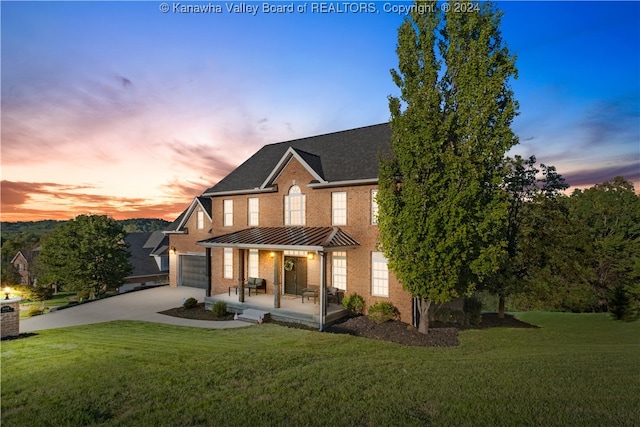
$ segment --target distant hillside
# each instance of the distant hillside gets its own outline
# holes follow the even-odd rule
[[[66,221],[46,220],[41,221],[11,222],[1,222],[0,227],[3,241],[8,239],[17,234],[22,233],[34,234],[41,237],[51,232],[59,225]],[[122,224],[126,231],[130,233],[137,232],[151,232],[166,229],[170,222],[165,220],[159,219],[140,218],[136,219],[130,219],[117,221]]]

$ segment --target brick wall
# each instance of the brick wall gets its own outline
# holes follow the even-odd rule
[[[2,313],[0,314],[1,338],[16,336],[20,335],[19,328],[19,314],[20,310],[19,306],[20,298],[14,298],[7,300],[1,300],[0,307]]]
[[[205,254],[205,248],[201,246],[196,245],[196,242],[202,240],[213,237],[215,235],[212,230],[212,225],[206,213],[204,217],[204,225],[203,229],[197,229],[197,212],[201,210],[200,206],[197,206],[187,220],[184,226],[187,230],[187,234],[169,234],[170,248],[175,248],[174,253],[170,249],[169,258],[169,282],[170,286],[177,286],[178,282],[178,258],[180,254]]]

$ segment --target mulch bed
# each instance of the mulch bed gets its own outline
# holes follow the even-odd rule
[[[477,329],[483,329],[497,327],[522,328],[537,328],[537,327],[521,321],[506,313],[503,319],[498,318],[497,313],[483,313],[481,325],[462,325],[437,322],[431,322],[428,334],[424,335],[412,326],[401,321],[390,321],[382,323],[375,323],[366,316],[358,316],[345,319],[328,327],[325,331],[329,333],[347,334],[355,336],[387,341],[409,346],[442,347],[458,346],[458,330]],[[223,320],[232,320],[234,316],[230,314],[222,318],[215,317],[211,311],[204,308],[204,304],[200,303],[195,308],[189,309],[179,307],[160,312],[162,314],[178,317],[200,320],[218,321]],[[299,327],[305,329],[310,328],[291,323],[281,324],[288,327]]]

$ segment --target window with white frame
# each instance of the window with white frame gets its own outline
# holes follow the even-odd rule
[[[377,225],[378,223],[378,204],[377,200],[378,190],[374,188],[371,192],[371,224],[373,225]]]
[[[347,225],[347,201],[346,192],[332,192],[332,225]]]
[[[223,201],[223,225],[226,226],[232,226],[233,224],[233,200],[228,200],[228,199]]]
[[[224,248],[223,262],[224,278],[233,279],[233,248]]]
[[[259,198],[248,198],[248,226],[259,226]]]
[[[202,211],[198,211],[197,214],[197,229],[201,230],[204,229],[204,212]]]
[[[285,198],[285,217],[284,219],[285,225],[305,225],[305,202],[306,204],[305,196],[297,185],[295,185],[290,188],[289,193]]]
[[[346,252],[332,252],[332,286],[346,291],[347,281],[347,263]]]
[[[250,249],[248,257],[248,277],[259,277],[259,251],[256,249]]]
[[[389,279],[387,261],[382,252],[372,252],[372,295],[377,296],[388,297],[389,291]]]

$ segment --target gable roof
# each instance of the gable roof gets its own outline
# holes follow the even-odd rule
[[[129,277],[145,276],[159,274],[161,273],[156,262],[152,256],[150,256],[153,248],[145,247],[145,245],[153,233],[129,233],[124,238],[125,242],[129,244],[128,250],[131,255],[130,260],[133,270]]]
[[[274,180],[292,157],[296,157],[318,182],[319,185],[326,184],[359,181],[377,182],[379,158],[380,154],[390,152],[391,140],[391,130],[388,123],[375,125],[311,137],[267,145],[262,148],[219,182],[204,192],[202,196],[211,196],[225,194],[267,191]]]
[[[182,233],[184,225],[190,217],[196,207],[199,205],[209,218],[209,221],[212,221],[212,202],[210,198],[201,195],[194,198],[192,202],[187,209],[180,214],[167,228],[164,232],[168,234],[173,233]]]

